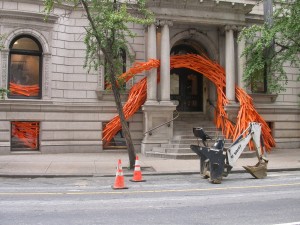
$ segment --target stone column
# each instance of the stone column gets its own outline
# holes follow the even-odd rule
[[[245,41],[246,40],[242,39],[238,42],[238,50],[237,48],[238,54],[237,52],[238,56],[238,86],[245,89],[245,86],[243,82],[243,76],[246,60],[245,56],[242,56],[242,54],[245,48]],[[241,31],[242,29],[242,27],[239,27],[238,30]]]
[[[162,26],[161,31],[161,58],[160,75],[161,99],[161,103],[166,103],[170,102],[170,39],[169,28],[172,24],[172,22],[170,21],[160,21],[160,25]]]
[[[147,100],[145,104],[147,105],[148,104],[157,103],[157,69],[154,68],[149,71],[147,75]],[[157,57],[156,38],[156,25],[154,24],[152,24],[148,26],[148,35],[147,54],[147,60],[152,59],[156,59]]]
[[[225,33],[226,31],[225,40],[225,59],[226,79],[226,96],[231,104],[235,102],[235,58],[234,39],[234,30],[237,28],[234,26],[225,26]]]
[[[173,116],[173,111],[177,108],[170,100],[170,43],[169,26],[173,24],[168,21],[161,21],[160,24],[162,26],[161,31],[161,55],[160,78],[160,89],[161,93],[160,100],[159,104],[153,104],[154,100],[154,89],[148,87],[151,93],[147,94],[147,100],[146,104],[142,108],[144,115],[144,138],[141,145],[141,150],[143,154],[153,151],[153,147],[161,147],[161,145],[169,143],[173,136],[173,124],[172,120]],[[154,43],[152,31],[153,32],[152,27],[148,27],[148,58],[154,57],[153,47],[149,47]],[[148,82],[154,83],[154,76],[149,78]],[[156,79],[155,82],[156,85]]]

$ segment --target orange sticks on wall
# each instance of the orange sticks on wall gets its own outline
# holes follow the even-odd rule
[[[216,85],[217,97],[215,116],[215,123],[217,127],[221,129],[226,138],[235,138],[248,126],[249,122],[257,122],[263,124],[262,133],[266,149],[269,150],[276,145],[271,133],[271,131],[267,124],[255,109],[252,99],[247,93],[240,88],[236,87],[236,97],[240,103],[240,107],[236,123],[236,125],[229,121],[228,115],[225,110],[225,106],[229,103],[225,93],[226,81],[225,70],[217,63],[204,56],[192,54],[188,54],[184,55],[179,55],[171,56],[170,61],[170,68],[188,68],[198,72],[206,77]],[[147,88],[146,77],[133,86],[131,90],[127,101],[123,108],[126,119],[127,119],[135,113],[145,101]],[[144,63],[137,63],[127,72],[121,75],[120,78],[127,81],[138,73],[154,68],[158,68],[161,63],[157,60],[152,59]],[[103,142],[107,144],[121,128],[120,120],[118,116],[116,116],[107,124],[103,131]]]
[[[10,82],[10,85],[9,90],[11,94],[21,95],[26,96],[38,96],[40,88],[39,89],[39,85],[23,85],[17,84]]]
[[[140,107],[145,102],[147,95],[147,81],[146,76],[132,87],[129,93],[128,99],[123,108],[124,115],[126,119],[130,118]],[[120,79],[124,79],[126,82],[130,79],[135,75],[144,71],[159,67],[159,60],[154,60],[152,59],[145,63],[138,62],[134,64],[134,66],[125,73],[120,76]],[[106,125],[103,131],[103,139],[104,145],[109,143],[118,131],[121,130],[121,124],[119,116],[117,115],[108,123]]]
[[[236,90],[236,96],[238,100],[240,103],[240,109],[238,114],[237,119],[235,130],[233,137],[234,139],[238,137],[242,131],[246,129],[248,126],[250,121],[253,121],[258,122],[262,124],[262,135],[264,139],[264,142],[266,150],[270,151],[272,147],[276,146],[275,145],[275,142],[272,136],[271,131],[271,130],[268,125],[265,121],[259,114],[256,110],[254,106],[252,98],[241,88],[240,87],[236,87],[235,92]]]
[[[22,141],[24,145],[32,149],[32,150],[36,150],[38,148],[38,144],[39,126],[39,122],[12,122],[12,136],[17,138],[21,141]]]
[[[146,78],[144,78],[132,87],[129,94],[128,99],[123,108],[124,115],[126,119],[130,118],[140,107],[145,101],[146,100],[147,92],[147,82]],[[108,123],[106,125],[103,131],[103,137],[102,139],[104,143],[104,145],[109,143],[109,142],[121,128],[121,124],[119,116],[117,115]]]

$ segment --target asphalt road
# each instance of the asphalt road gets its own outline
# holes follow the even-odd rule
[[[288,172],[269,173],[266,179],[254,179],[248,174],[231,174],[219,185],[210,184],[196,175],[143,176],[148,181],[141,183],[135,183],[129,182],[130,177],[125,177],[125,182],[129,189],[119,190],[112,190],[111,186],[114,182],[114,177],[66,178],[40,178],[32,179],[26,178],[20,179],[0,178],[0,225],[39,224],[47,225],[74,224],[129,224],[194,224],[203,225],[214,224],[230,225],[241,224],[245,225],[294,224],[300,224],[300,171]]]

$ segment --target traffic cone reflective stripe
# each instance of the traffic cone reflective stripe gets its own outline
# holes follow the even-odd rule
[[[146,181],[142,179],[142,176],[141,169],[138,156],[136,156],[135,166],[134,171],[133,178],[129,181],[136,182],[143,182]]]
[[[125,187],[125,185],[123,173],[121,162],[121,159],[119,159],[117,167],[115,182],[113,186],[111,187],[114,189],[127,189],[127,187]]]

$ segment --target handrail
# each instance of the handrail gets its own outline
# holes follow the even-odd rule
[[[230,119],[225,117],[219,113],[219,111],[216,107],[209,98],[208,100],[207,98],[207,101],[210,106],[211,107],[215,109],[219,116],[220,115],[221,116],[223,120],[224,120],[224,119],[229,121],[230,122],[234,125],[236,125],[236,123],[231,120]]]
[[[180,114],[179,113],[176,109],[175,112],[178,114],[170,120],[153,128],[144,133],[145,136],[148,132],[150,136],[152,135],[152,131],[153,131],[167,124],[168,124],[168,127],[170,127],[170,122],[171,122],[178,118]]]

